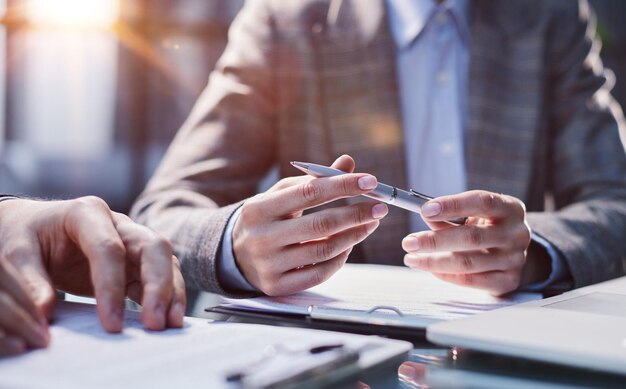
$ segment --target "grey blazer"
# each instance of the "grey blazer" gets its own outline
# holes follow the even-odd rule
[[[299,174],[288,162],[295,159],[327,164],[343,152],[355,157],[358,171],[374,173],[380,181],[406,187],[404,148],[395,63],[395,47],[390,33],[384,0],[255,0],[247,2],[231,28],[228,46],[190,116],[174,140],[155,175],[133,208],[132,217],[172,239],[189,286],[224,294],[216,276],[216,256],[227,220],[242,201],[256,193],[258,183],[272,166],[277,166],[281,177]],[[509,194],[526,202],[529,223],[534,232],[551,242],[565,258],[575,287],[622,275],[626,246],[626,158],[619,132],[624,129],[622,112],[609,94],[611,83],[601,64],[586,2],[526,0],[497,1],[477,0],[471,3],[471,50],[468,124],[465,130],[466,165],[469,188]],[[378,230],[355,250],[350,258],[359,262],[402,264],[401,239],[409,232],[406,212],[393,208]]]

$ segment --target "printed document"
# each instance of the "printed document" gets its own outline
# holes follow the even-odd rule
[[[407,354],[411,347],[411,343],[380,338],[305,329],[275,327],[262,325],[213,322],[205,319],[185,318],[184,328],[155,332],[145,330],[140,321],[138,312],[126,312],[124,332],[120,334],[108,334],[101,327],[93,305],[58,302],[54,323],[51,327],[52,342],[47,349],[35,350],[21,356],[0,358],[0,388],[68,388],[228,388],[239,387],[225,381],[228,376],[242,374],[246,377],[242,387],[263,387],[299,372],[315,371],[320,375],[319,367],[324,365],[320,379],[327,379],[341,367],[358,371]],[[314,347],[328,347],[332,349],[342,344],[343,349],[351,352],[352,358],[339,358],[338,349],[320,353],[309,352]]]
[[[329,311],[347,311],[366,312],[377,307],[376,314],[395,315],[399,313],[424,326],[433,322],[458,318],[535,299],[541,299],[541,295],[537,293],[518,293],[502,297],[495,297],[484,291],[455,285],[438,279],[430,273],[397,266],[358,264],[347,264],[328,281],[306,291],[288,297],[260,297],[249,299],[227,299],[228,307],[270,312],[300,314],[307,315],[314,309]]]

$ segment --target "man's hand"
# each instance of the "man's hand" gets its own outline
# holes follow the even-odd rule
[[[357,196],[371,191],[377,184],[375,177],[367,174],[346,174],[327,178],[315,178],[304,176],[283,179],[265,193],[260,194],[245,202],[233,232],[233,248],[238,266],[247,280],[254,286],[269,295],[288,295],[320,284],[342,267],[354,245],[362,241],[378,227],[380,219],[386,215],[388,210],[386,205],[378,202],[364,202],[353,205],[326,209],[303,216],[303,211],[342,198]],[[348,156],[342,156],[335,161],[332,167],[349,172],[354,171],[354,160]]]
[[[135,224],[127,216],[111,211],[103,200],[95,197],[87,197],[79,199],[64,201],[11,200],[0,203],[0,353],[15,353],[27,348],[45,346],[49,340],[47,321],[53,317],[54,288],[75,294],[96,297],[98,314],[103,327],[109,332],[121,332],[123,324],[124,300],[126,296],[142,304],[142,321],[149,330],[161,330],[167,327],[181,327],[185,308],[184,284],[178,261],[173,255],[170,243],[145,227]]]
[[[531,239],[531,232],[526,220],[526,213],[524,203],[514,197],[482,191],[470,191],[456,195],[439,197],[425,204],[422,209],[422,216],[433,230],[410,234],[402,242],[404,250],[408,252],[404,260],[406,266],[431,272],[441,279],[461,285],[485,289],[496,295],[500,295],[511,291],[520,286],[528,249]],[[468,216],[468,223],[463,226],[450,226],[442,221]]]

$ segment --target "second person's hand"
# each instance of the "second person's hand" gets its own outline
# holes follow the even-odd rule
[[[531,241],[531,232],[526,219],[525,205],[519,199],[509,196],[485,191],[475,190],[453,195],[439,197],[430,201],[422,207],[422,216],[434,231],[425,231],[411,234],[402,241],[403,248],[408,252],[403,262],[409,267],[431,272],[439,278],[456,284],[483,289],[496,295],[500,295],[514,290],[528,280],[534,280],[539,276],[535,274],[525,275],[530,268],[541,269],[545,267],[527,261],[527,250]],[[453,227],[441,221],[468,216],[467,225]]]
[[[361,195],[374,189],[378,183],[374,176],[359,173],[323,178],[313,178],[309,176],[292,177],[281,180],[269,190],[250,199],[244,203],[233,232],[233,248],[237,263],[245,278],[254,286],[267,295],[287,295],[321,284],[342,267],[354,245],[360,243],[378,227],[380,219],[389,212],[385,204],[371,201],[345,206],[330,208],[303,215],[303,211],[339,199]],[[336,160],[332,167],[351,173],[356,165],[351,157],[344,155]]]

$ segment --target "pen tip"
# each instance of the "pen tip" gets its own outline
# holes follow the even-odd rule
[[[301,169],[305,169],[307,168],[307,164],[302,162],[294,161],[290,161],[291,165],[297,168]]]

